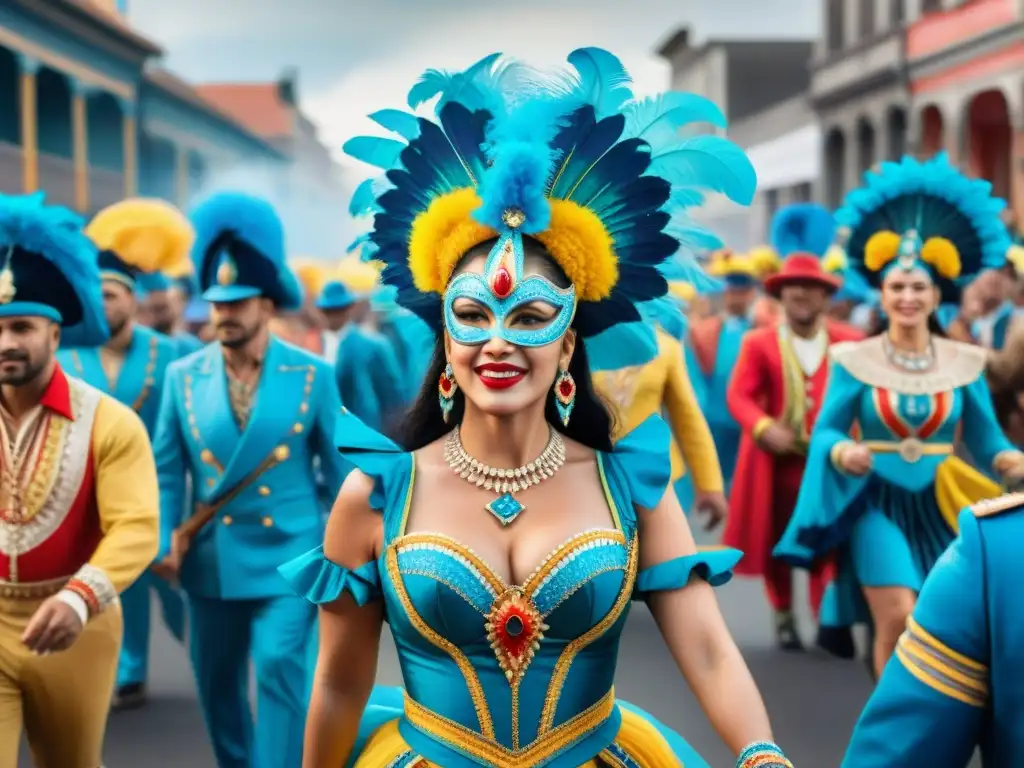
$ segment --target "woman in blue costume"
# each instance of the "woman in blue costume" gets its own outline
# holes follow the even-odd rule
[[[669,434],[656,415],[611,448],[611,419],[591,392],[589,358],[626,340],[653,334],[636,307],[667,292],[657,266],[680,249],[665,207],[674,189],[713,188],[746,203],[754,192],[753,168],[736,146],[721,137],[678,138],[697,98],[683,94],[634,101],[621,63],[604,51],[582,48],[568,58],[578,75],[545,75],[492,55],[463,74],[427,73],[410,94],[411,106],[441,93],[438,122],[390,114],[386,121],[407,140],[355,139],[346,151],[388,169],[379,197],[371,241],[399,303],[421,316],[438,334],[429,382],[407,418],[402,448],[343,414],[336,428],[340,451],[356,466],[336,500],[322,548],[281,568],[297,591],[321,606],[321,645],[307,725],[305,767],[497,767],[706,766],[681,738],[638,709],[615,699],[613,685],[618,644],[632,598],[646,599],[680,668],[741,766],[790,766],[771,739],[770,726],[758,691],[720,615],[710,586],[725,582],[740,552],[698,552],[670,485]],[[373,689],[379,637],[385,618],[398,647],[405,689]]]
[[[908,157],[867,174],[865,187],[851,193],[835,216],[846,237],[845,247],[852,267],[880,292],[880,305],[889,322],[881,335],[833,347],[829,387],[813,434],[798,506],[774,554],[802,568],[839,547],[839,575],[822,606],[822,624],[843,626],[865,617],[865,603],[875,632],[872,655],[876,676],[894,651],[925,577],[956,534],[959,509],[1001,492],[988,475],[1015,481],[1024,477],[1024,456],[1011,446],[996,421],[985,377],[986,351],[944,338],[934,315],[942,302],[956,303],[961,290],[979,271],[1002,263],[1010,240],[997,215],[1004,202],[991,197],[988,183],[967,179],[941,155],[923,163]],[[953,455],[959,439],[980,467],[980,472]]]

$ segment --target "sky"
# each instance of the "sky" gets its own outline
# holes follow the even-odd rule
[[[426,68],[460,69],[497,50],[539,65],[560,65],[571,50],[584,46],[605,47],[618,55],[633,75],[636,91],[643,95],[666,89],[669,77],[669,65],[654,54],[655,48],[681,26],[689,26],[694,38],[764,38],[807,39],[817,36],[819,0],[521,0],[514,2],[491,0],[173,0],[126,0],[131,25],[166,48],[165,66],[191,82],[270,81],[292,66],[299,71],[298,89],[301,108],[320,128],[321,138],[336,154],[347,137],[383,132],[364,116],[381,108],[403,108],[408,89]]]

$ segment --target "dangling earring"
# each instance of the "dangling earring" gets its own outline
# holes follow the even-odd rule
[[[446,424],[449,420],[450,413],[453,407],[455,394],[458,389],[458,385],[455,379],[453,369],[450,363],[447,363],[439,378],[438,389],[439,404],[442,411],[443,419]]]
[[[554,387],[556,406],[564,426],[568,426],[571,414],[575,405],[576,393],[576,384],[571,374],[564,368],[556,380]]]

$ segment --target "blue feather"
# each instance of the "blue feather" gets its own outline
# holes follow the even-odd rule
[[[657,337],[654,328],[643,322],[619,323],[591,337],[584,339],[589,366],[592,372],[611,370],[643,365],[655,359],[658,353]]]
[[[361,248],[366,243],[370,242],[370,233],[363,233],[354,239],[346,249],[346,254],[351,254]]]
[[[623,138],[640,138],[648,142],[655,150],[678,141],[682,127],[693,122],[706,122],[723,129],[727,122],[721,110],[710,100],[695,94],[676,92],[647,98],[628,104],[623,110],[626,120]]]
[[[396,109],[383,109],[369,115],[370,119],[386,129],[401,136],[407,141],[412,141],[419,136],[420,130],[418,118],[414,115]]]
[[[579,92],[585,101],[593,106],[598,119],[618,113],[622,105],[634,98],[631,89],[632,79],[617,57],[605,50],[593,47],[576,49],[568,57],[568,61],[578,73],[580,79]]]
[[[702,135],[683,140],[672,147],[654,155],[647,173],[664,177],[674,185],[700,185],[723,194],[731,200],[743,205],[749,205],[753,199],[757,183],[754,167],[745,153],[729,140],[718,136]]]
[[[373,212],[377,206],[377,195],[374,189],[374,178],[363,180],[353,193],[349,206],[349,214],[354,217],[365,215]]]
[[[502,58],[502,53],[494,53],[483,58],[462,72],[451,72],[429,68],[409,92],[407,101],[410,108],[415,109],[434,98],[440,96],[440,100],[437,106],[438,111],[449,102],[458,101],[468,107],[472,104],[474,108],[484,107],[491,89],[479,86],[473,81],[480,80],[486,83],[489,77],[500,77],[501,71],[495,72],[495,66]]]
[[[776,213],[771,222],[770,242],[775,251],[783,258],[794,253],[810,253],[822,259],[833,243],[835,235],[835,221],[831,212],[819,204],[811,203],[796,203],[783,208]]]
[[[668,206],[673,210],[702,206],[706,200],[706,195],[702,192],[692,187],[685,187],[677,186],[672,189]]]
[[[594,165],[613,147],[620,137],[624,124],[624,119],[620,114],[596,122],[592,107],[584,107],[574,114],[570,125],[554,139],[554,148],[561,158],[560,164],[556,167],[552,185],[549,193],[552,198],[567,199],[572,195],[576,187]]]
[[[286,254],[283,224],[274,208],[268,201],[243,193],[225,191],[210,196],[194,208],[190,218],[196,234],[192,252],[193,261],[196,267],[196,274],[202,274],[207,251],[224,232],[233,232],[236,237],[261,254],[281,270],[286,263]]]
[[[359,136],[348,140],[343,146],[343,151],[350,156],[368,164],[386,170],[394,168],[397,164],[400,156],[407,144],[393,139],[365,136]]]

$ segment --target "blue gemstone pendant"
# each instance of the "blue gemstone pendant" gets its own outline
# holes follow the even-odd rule
[[[509,493],[505,493],[486,505],[485,509],[489,512],[504,526],[511,524],[525,509],[525,506],[520,503]]]

